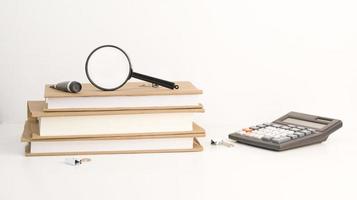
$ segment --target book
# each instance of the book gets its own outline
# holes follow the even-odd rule
[[[168,132],[179,132],[192,131],[194,116],[195,113],[205,112],[202,108],[180,109],[142,110],[94,111],[78,112],[74,111],[60,112],[48,112],[44,111],[45,103],[42,101],[28,101],[28,114],[29,118],[34,118],[39,121],[39,135],[44,136],[99,135],[98,134],[106,135],[132,133],[145,133]]]
[[[50,88],[50,84],[45,86],[45,98],[46,104],[45,111],[72,111],[77,110],[81,111],[90,110],[117,110],[140,109],[150,109],[177,108],[202,108],[200,101],[200,96],[203,91],[195,87],[192,83],[185,81],[174,82],[179,85],[179,89],[172,90],[161,87],[153,87],[149,84],[144,82],[129,82],[119,89],[114,91],[102,91],[89,84],[83,84],[81,92],[77,93],[67,93]]]
[[[173,135],[168,134],[160,135],[123,136],[117,137],[107,137],[85,138],[71,138],[49,139],[42,139],[44,138],[36,139],[32,138],[34,132],[32,124],[37,122],[29,120],[25,123],[22,139],[22,142],[26,142],[28,143],[25,149],[25,156],[47,156],[70,155],[108,154],[137,153],[157,153],[180,152],[189,152],[202,151],[203,149],[196,137],[204,136],[206,134],[196,134],[195,132],[182,134],[178,133]]]
[[[114,91],[102,91],[89,84],[84,84],[81,93],[67,93],[53,89],[46,85],[45,90],[45,101],[27,101],[27,116],[21,141],[27,143],[25,150],[25,156],[49,156],[72,155],[107,154],[189,152],[203,151],[203,148],[197,138],[205,136],[205,130],[195,123],[195,115],[205,112],[199,98],[202,92],[189,82],[182,81],[177,83],[180,89],[172,90],[161,87],[154,87],[150,84],[143,82],[129,82],[119,89]]]
[[[125,138],[131,137],[132,138],[154,138],[158,137],[161,138],[175,136],[175,137],[182,136],[187,136],[204,137],[205,135],[205,130],[200,126],[194,122],[192,122],[192,130],[188,131],[178,132],[160,132],[138,133],[132,133],[110,134],[100,134],[94,135],[96,134],[86,135],[64,135],[48,136],[44,136],[39,134],[39,121],[35,121],[29,120],[26,122],[31,129],[32,131],[31,139],[34,141],[38,141],[50,139],[71,139],[92,138],[104,138],[106,137],[115,138],[119,139],[124,137]],[[27,141],[22,141],[25,142]]]

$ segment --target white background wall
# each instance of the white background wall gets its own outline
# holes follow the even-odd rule
[[[231,0],[114,0],[110,1],[70,0],[0,0],[0,122],[5,123],[23,123],[26,115],[26,100],[43,99],[44,84],[68,80],[86,81],[83,64],[91,50],[102,44],[112,44],[120,46],[128,52],[136,71],[172,80],[190,80],[204,90],[205,94],[203,103],[206,109],[200,123],[207,131],[207,137],[201,141],[206,151],[196,154],[153,154],[93,156],[93,161],[78,168],[65,165],[63,157],[27,158],[23,156],[23,147],[19,140],[22,124],[0,126],[0,199],[114,199],[237,199],[263,199],[273,195],[277,199],[356,199],[357,162],[356,158],[357,68],[357,4],[355,0]],[[230,131],[258,123],[272,120],[292,110],[343,119],[344,127],[332,134],[325,143],[276,154],[272,152],[237,144],[232,148],[209,146],[209,139],[215,137],[226,138]]]
[[[64,0],[60,1],[42,0],[0,0],[0,122],[24,122],[26,114],[26,100],[43,99],[44,84],[68,80],[77,80],[87,82],[84,71],[84,63],[87,56],[95,47],[105,44],[113,44],[121,47],[128,52],[136,71],[171,80],[190,80],[204,90],[206,112],[203,123],[234,124],[239,127],[262,121],[269,121],[291,110],[336,117],[343,119],[356,113],[357,57],[357,7],[355,1],[303,0],[298,1],[274,0],[229,1],[225,0],[154,0],[146,1],[128,0],[112,1]]]

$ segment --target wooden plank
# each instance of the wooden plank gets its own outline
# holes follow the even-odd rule
[[[28,121],[25,124],[23,133],[21,141],[23,142],[40,141],[69,141],[74,140],[72,141],[85,140],[123,140],[140,139],[163,138],[170,138],[193,137],[205,137],[205,130],[197,124],[193,123],[192,127],[192,131],[176,132],[164,132],[142,133],[135,133],[117,134],[95,135],[84,135],[62,136],[41,136],[38,134],[39,128],[38,122]]]
[[[83,111],[74,111],[52,112],[45,112],[46,104],[44,101],[28,101],[28,108],[30,113],[30,117],[47,117],[70,116],[78,116],[101,115],[113,115],[136,114],[142,114],[165,113],[179,113],[196,112],[200,113],[205,112],[201,104],[201,107],[193,108],[179,108],[169,109],[171,108],[153,109],[155,110],[147,109],[143,110],[143,109],[118,110],[105,110]]]
[[[197,139],[198,138],[193,138],[193,143],[192,148],[184,149],[165,149],[145,150],[146,149],[141,150],[137,150],[119,151],[97,151],[77,152],[61,152],[41,153],[31,153],[31,143],[27,144],[25,148],[25,155],[28,156],[59,156],[80,155],[94,155],[115,154],[137,154],[158,153],[173,153],[194,152],[198,152],[203,151],[203,147],[202,146]]]
[[[191,82],[185,81],[177,81],[176,84],[179,85],[179,89],[172,90],[167,88],[161,87],[151,87],[151,84],[146,82],[128,82],[122,87],[117,90],[113,91],[103,91],[96,88],[92,85],[88,83],[82,84],[82,88],[81,92],[77,93],[69,93],[50,88],[50,84],[45,85],[45,98],[71,97],[87,97],[92,96],[90,97],[113,96],[137,96],[160,95],[183,95],[202,94],[202,90],[195,87]]]

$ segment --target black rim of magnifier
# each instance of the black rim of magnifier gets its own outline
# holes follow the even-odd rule
[[[99,89],[105,91],[112,91],[116,90],[120,88],[131,78],[132,70],[131,62],[128,56],[125,51],[118,47],[113,45],[104,45],[99,47],[98,47],[91,52],[87,58],[85,66],[85,69],[86,75],[91,84],[98,88]],[[116,87],[112,88],[104,88],[96,84],[91,78],[88,71],[88,64],[91,57],[96,51],[102,48],[106,48],[104,47],[109,47],[114,48],[120,51],[124,54],[128,61],[129,65],[129,73],[127,79],[120,85]]]
[[[112,91],[122,87],[131,77],[135,78],[152,83],[155,85],[159,85],[170,89],[177,89],[180,87],[173,82],[172,82],[157,78],[142,74],[135,72],[133,72],[130,59],[129,58],[125,51],[118,47],[113,45],[104,45],[99,47],[98,47],[91,52],[88,57],[86,61],[85,69],[88,80],[96,87],[102,90],[107,91]],[[91,78],[88,71],[88,64],[90,59],[93,54],[94,53],[98,50],[105,47],[109,47],[114,48],[122,52],[126,57],[128,61],[129,65],[129,73],[127,79],[120,85],[116,87],[112,88],[104,88],[96,84],[95,83]]]

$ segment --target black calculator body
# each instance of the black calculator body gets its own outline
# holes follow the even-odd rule
[[[261,124],[240,130],[236,132],[229,134],[229,138],[238,142],[263,148],[277,151],[281,151],[304,146],[324,142],[331,133],[342,127],[342,121],[340,120],[295,112],[291,112],[270,123]]]

